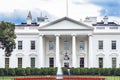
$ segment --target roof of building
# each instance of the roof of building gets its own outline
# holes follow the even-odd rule
[[[95,23],[97,24],[91,24],[94,26],[120,26],[120,25],[114,22],[109,22],[106,24],[105,25],[103,21],[100,22]]]
[[[40,25],[35,22],[30,23],[32,24],[22,23],[18,25],[15,26],[38,26]]]

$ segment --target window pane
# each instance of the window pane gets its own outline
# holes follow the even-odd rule
[[[5,68],[9,68],[9,58],[5,58]]]
[[[99,44],[99,49],[103,49],[103,41],[99,41],[98,46]]]
[[[116,68],[116,58],[112,58],[112,68]]]
[[[22,49],[22,41],[18,41],[18,49]]]
[[[35,41],[31,41],[31,49],[34,50],[35,48]]]
[[[116,49],[116,41],[112,41],[112,49]]]
[[[64,41],[64,50],[69,50],[69,42],[68,41]]]
[[[54,42],[53,41],[49,41],[49,50],[53,50],[54,48]]]
[[[99,68],[103,68],[103,58],[99,58]]]
[[[54,67],[54,58],[49,58],[49,67]]]
[[[22,58],[18,58],[18,68],[22,68]]]
[[[31,68],[35,68],[35,58],[31,58]]]
[[[84,58],[80,58],[80,67],[84,67]]]
[[[80,49],[83,50],[84,50],[85,45],[84,41],[80,41]]]

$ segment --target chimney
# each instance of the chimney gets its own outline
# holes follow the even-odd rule
[[[106,16],[103,18],[104,24],[108,24],[108,17]]]
[[[31,24],[32,22],[32,16],[30,10],[27,17],[27,24]]]

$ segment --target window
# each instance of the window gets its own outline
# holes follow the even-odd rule
[[[116,68],[116,58],[114,56],[112,59],[112,68]]]
[[[49,50],[53,50],[54,48],[54,42],[53,41],[49,41]]]
[[[83,67],[84,69],[84,58],[82,56],[80,59],[80,67]]]
[[[99,58],[99,68],[103,68],[103,58]]]
[[[35,68],[35,58],[31,58],[31,68]]]
[[[35,41],[31,41],[31,50],[35,50]]]
[[[101,40],[99,41],[98,42],[98,49],[103,49],[103,41]]]
[[[49,67],[54,67],[54,58],[49,58]]]
[[[84,41],[80,41],[80,50],[84,50],[85,45]]]
[[[22,68],[22,58],[18,58],[18,68]]]
[[[116,49],[116,41],[112,41],[112,49]]]
[[[9,68],[9,58],[5,58],[5,68]]]
[[[68,41],[64,41],[64,50],[69,50],[69,42]]]
[[[18,41],[18,49],[21,50],[22,50],[22,41]]]

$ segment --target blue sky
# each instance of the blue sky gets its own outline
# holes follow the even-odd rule
[[[41,12],[43,16],[47,15],[51,21],[56,19],[59,18],[66,16],[66,0],[0,0],[1,1],[0,6],[0,20],[8,21],[17,24],[21,24],[19,23],[24,22],[26,21],[26,17],[29,11],[31,11],[33,18],[34,22],[36,19],[36,17],[41,15]],[[68,7],[69,5],[68,12],[68,16],[77,20],[79,20],[81,17],[82,19],[85,18],[87,16],[98,16],[96,17],[107,16],[105,15],[115,17],[117,18],[120,17],[120,9],[119,11],[120,5],[120,1],[118,0],[68,0]]]

